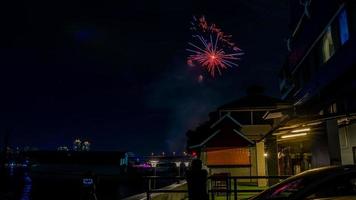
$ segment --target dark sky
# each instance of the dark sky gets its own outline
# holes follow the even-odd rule
[[[181,151],[185,144],[184,136],[186,131],[206,119],[209,112],[222,104],[244,95],[246,87],[252,84],[259,84],[264,86],[268,95],[279,96],[277,74],[282,64],[286,50],[285,43],[287,36],[288,19],[287,0],[268,0],[195,1],[189,0],[169,1],[165,0],[153,1],[132,0],[120,1],[111,2],[99,1],[92,2],[58,1],[9,1],[1,6],[0,83],[1,95],[0,126],[1,134],[10,133],[12,145],[34,146],[44,149],[54,149],[60,145],[70,145],[75,137],[92,140],[92,148],[99,150],[127,150],[137,152]],[[201,84],[197,80],[197,75],[206,73],[200,68],[191,68],[186,65],[187,43],[191,38],[189,28],[192,15],[203,15],[210,21],[218,24],[224,31],[233,34],[233,39],[245,53],[239,67],[225,71],[223,75],[213,79],[205,74],[205,79]]]

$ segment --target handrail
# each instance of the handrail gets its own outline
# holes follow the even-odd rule
[[[285,179],[291,177],[287,175],[273,176],[218,176],[212,175],[207,178],[209,179],[221,178],[238,179]],[[174,179],[179,180],[177,179],[184,180],[187,178],[183,176],[145,176],[142,178],[147,179]]]
[[[238,192],[251,193],[257,193],[263,191],[263,189],[238,189],[237,186],[237,180],[240,179],[285,179],[291,177],[289,176],[216,176],[212,175],[207,178],[211,181],[222,180],[226,182],[226,189],[209,189],[208,192],[211,196],[213,200],[214,200],[215,196],[215,193],[226,193],[226,200],[230,199],[230,195],[233,194],[234,200],[237,200]],[[152,189],[151,186],[151,180],[165,180],[169,179],[178,180],[185,180],[185,177],[179,176],[172,176],[168,177],[162,176],[146,176],[143,178],[148,180],[148,188],[146,192],[147,198],[147,200],[151,200],[151,194],[158,193],[188,193],[188,190],[182,190],[162,189]],[[231,181],[233,181],[233,190],[228,187],[231,186]]]

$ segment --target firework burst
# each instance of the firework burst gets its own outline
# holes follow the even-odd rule
[[[191,67],[196,63],[206,68],[213,78],[217,72],[221,75],[223,69],[230,67],[236,67],[239,65],[235,62],[240,59],[240,56],[244,54],[241,49],[236,46],[231,40],[231,35],[226,35],[214,24],[209,25],[205,19],[205,17],[201,17],[198,19],[194,17],[193,20],[191,29],[194,33],[192,36],[195,43],[191,42],[188,43],[190,47],[186,50],[192,54],[188,56],[188,63]]]

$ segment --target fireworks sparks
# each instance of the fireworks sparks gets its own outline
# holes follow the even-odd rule
[[[196,63],[206,68],[213,78],[217,72],[221,75],[221,70],[230,67],[236,67],[239,65],[235,62],[240,59],[240,56],[244,54],[241,49],[236,46],[231,40],[231,35],[226,35],[214,24],[209,25],[205,19],[205,17],[201,17],[198,19],[194,17],[193,19],[191,30],[194,32],[193,37],[196,43],[190,42],[188,43],[190,48],[186,50],[192,54],[188,56],[188,60],[187,62],[189,66],[195,66]]]

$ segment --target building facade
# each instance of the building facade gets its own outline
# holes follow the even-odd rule
[[[256,176],[277,175],[278,172],[272,166],[275,165],[268,160],[276,160],[277,154],[275,149],[275,156],[266,154],[269,148],[277,147],[269,144],[264,138],[265,134],[269,132],[273,126],[274,120],[264,119],[265,112],[288,108],[291,105],[281,102],[280,100],[257,93],[249,93],[248,95],[237,100],[222,106],[216,111],[210,114],[210,120],[202,124],[193,131],[187,132],[189,150],[197,152],[199,157],[208,168],[210,175],[217,175],[222,174],[236,176]],[[261,180],[253,180],[260,186],[266,186],[268,181],[260,179]]]
[[[355,164],[356,152],[356,69],[356,2],[351,0],[307,0],[303,1],[295,0],[290,0],[290,27],[291,33],[287,43],[288,56],[280,74],[280,88],[283,100],[293,101],[293,109],[285,110],[278,112],[271,112],[265,118],[279,121],[270,133],[276,137],[278,145],[278,157],[280,174],[295,174],[307,169],[326,165]]]

